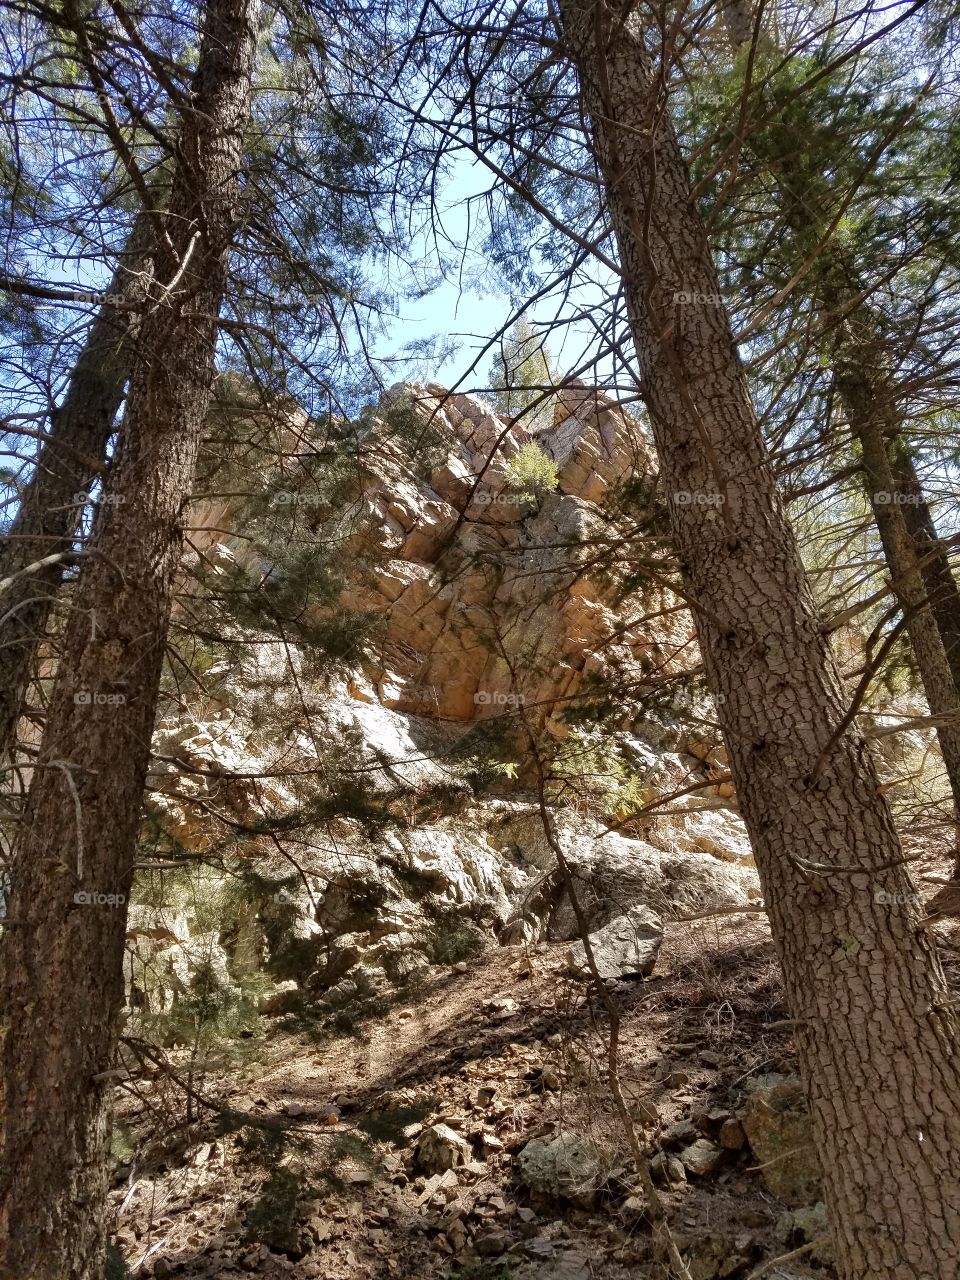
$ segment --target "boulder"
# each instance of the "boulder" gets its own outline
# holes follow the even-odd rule
[[[760,1175],[767,1188],[790,1207],[809,1206],[822,1198],[821,1177],[811,1125],[800,1080],[795,1077],[764,1077],[753,1089],[741,1117],[743,1127],[758,1164],[762,1165]]]
[[[755,869],[699,853],[663,850],[639,839],[630,839],[607,831],[599,821],[562,809],[555,817],[556,833],[574,877],[577,896],[591,929],[597,929],[641,903],[663,919],[758,903],[761,893]],[[487,837],[490,843],[542,870],[540,882],[526,890],[522,912],[510,922],[501,940],[513,942],[546,938],[559,942],[578,938],[578,925],[561,878],[556,873],[556,858],[544,836],[536,807],[518,802],[498,802],[487,806]]]
[[[714,1173],[722,1160],[723,1151],[707,1138],[701,1138],[681,1151],[680,1159],[684,1167],[688,1172],[700,1177],[705,1177]]]
[[[827,1218],[825,1202],[817,1202],[807,1207],[784,1212],[778,1219],[773,1230],[779,1244],[785,1249],[794,1249],[817,1241],[821,1242],[810,1250],[809,1257],[824,1265],[831,1265],[833,1261],[833,1251]]]
[[[596,969],[601,978],[613,978],[646,976],[653,971],[664,935],[663,924],[659,917],[643,905],[632,908],[588,937]],[[581,975],[589,973],[585,944],[580,940],[569,950],[568,959],[571,969]]]
[[[562,1132],[550,1142],[535,1139],[528,1142],[517,1157],[519,1178],[530,1190],[552,1196],[580,1196],[595,1189],[601,1173],[601,1163],[597,1149],[589,1142],[572,1133]]]

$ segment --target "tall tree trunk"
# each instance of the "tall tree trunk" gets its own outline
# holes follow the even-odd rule
[[[839,1273],[844,1280],[954,1280],[960,1248],[960,1184],[955,1169],[960,1142],[960,1031],[929,932],[921,927],[919,905],[868,749],[845,722],[846,697],[779,497],[725,311],[718,302],[718,280],[663,93],[663,81],[644,43],[641,19],[627,6],[560,0],[567,45],[578,72],[619,248],[628,306],[677,546],[694,606],[708,679],[720,702],[722,725],[743,816],[750,834],[784,976],[823,1171]],[[707,504],[675,500],[690,491],[715,499]]]
[[[117,463],[112,469],[91,557],[84,562],[13,868],[8,925],[0,945],[0,1006],[3,1010],[3,1130],[0,1154],[0,1276],[49,1280],[102,1280],[110,1085],[101,1075],[113,1066],[122,998],[122,964],[126,913],[175,572],[181,555],[180,513],[190,485],[212,380],[216,333],[229,249],[239,214],[239,180],[255,50],[258,0],[209,0],[192,95],[184,109],[166,225],[169,241],[158,247],[150,303],[138,336]]]
[[[960,691],[960,592],[945,545],[939,536],[910,451],[901,433],[891,445],[891,463],[896,491],[904,500],[899,503],[909,533],[921,562],[921,570],[956,687]]]
[[[938,539],[935,526],[910,454],[896,402],[896,388],[884,346],[882,324],[872,305],[862,300],[865,291],[855,264],[834,239],[821,255],[821,270],[807,278],[808,282],[820,281],[828,296],[814,292],[813,305],[828,312],[853,305],[827,352],[837,372],[838,388],[852,434],[860,446],[865,486],[891,579],[908,621],[908,636],[931,712],[942,720],[936,731],[954,803],[954,820],[960,836],[960,596],[944,546]],[[820,243],[829,231],[827,219],[809,198],[797,199],[797,193],[812,190],[808,161],[800,149],[781,157],[775,173],[790,208],[790,224],[809,243]],[[751,4],[730,5],[726,12],[730,41],[739,49],[752,37],[754,21]],[[775,119],[776,106],[772,102],[768,107]],[[960,857],[955,873],[960,878]]]
[[[17,724],[39,645],[64,574],[64,561],[48,564],[36,572],[24,573],[30,566],[72,548],[83,510],[82,498],[98,476],[121,403],[130,367],[129,341],[138,318],[137,305],[143,299],[151,266],[149,215],[139,213],[108,288],[108,298],[93,321],[70,377],[62,403],[51,413],[48,438],[41,447],[34,473],[24,490],[16,518],[0,543],[0,580],[16,577],[0,598],[0,768],[12,758]]]
[[[907,521],[905,498],[913,498],[921,490],[914,470],[914,492],[903,491],[903,461],[896,470],[893,460],[898,447],[899,425],[893,404],[893,389],[882,363],[870,356],[873,346],[862,326],[872,327],[868,310],[862,309],[843,322],[834,353],[837,386],[851,429],[860,447],[866,493],[871,505],[895,593],[903,608],[910,642],[931,713],[943,719],[936,731],[954,801],[954,814],[960,816],[960,694],[938,623],[937,606],[946,603],[932,592],[942,592],[943,583],[923,570],[937,567],[933,559],[925,567],[922,557],[927,548],[913,540]],[[925,503],[926,519],[933,526]]]

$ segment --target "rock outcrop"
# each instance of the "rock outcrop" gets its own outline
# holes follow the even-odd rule
[[[207,863],[160,904],[142,894],[132,910],[128,948],[130,1001],[145,1008],[170,1008],[201,972],[239,993],[252,976],[267,975],[281,987],[260,997],[260,1008],[286,1009],[300,999],[335,1004],[409,979],[426,966],[455,963],[485,936],[509,942],[576,939],[576,922],[525,773],[504,765],[498,795],[476,786],[474,733],[495,721],[509,744],[522,716],[559,745],[573,740],[582,756],[594,749],[565,716],[577,692],[611,673],[634,682],[675,676],[696,659],[689,621],[658,586],[630,595],[609,552],[618,521],[616,494],[625,485],[656,487],[652,450],[640,426],[608,398],[582,387],[560,393],[553,426],[531,435],[476,399],[431,386],[394,388],[383,412],[408,411],[431,440],[430,465],[417,475],[376,416],[361,440],[343,547],[346,583],[334,604],[310,603],[303,634],[281,638],[238,629],[236,658],[209,666],[195,720],[171,714],[157,726],[150,783],[149,832],[154,852],[198,855]],[[759,891],[742,823],[720,798],[678,803],[631,832],[608,831],[600,797],[591,816],[558,795],[552,819],[591,930],[638,912],[663,919],[757,903]],[[606,781],[652,798],[706,777],[713,764],[690,754],[681,722],[625,700],[616,733],[617,762]],[[379,620],[357,661],[326,663],[319,677],[311,664],[309,624],[344,614]],[[534,442],[556,467],[557,488],[529,497],[513,487],[503,463]],[[261,575],[268,571],[235,540],[211,534],[203,550],[209,562]],[[211,889],[224,906],[218,922],[210,919]],[[230,894],[239,864],[245,892]]]

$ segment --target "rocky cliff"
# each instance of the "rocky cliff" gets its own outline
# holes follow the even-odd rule
[[[550,425],[524,431],[478,399],[430,385],[396,387],[359,435],[354,478],[338,509],[310,498],[306,468],[297,461],[272,482],[270,505],[281,516],[294,511],[318,542],[335,535],[342,582],[335,599],[307,599],[303,625],[279,637],[255,628],[235,627],[233,656],[209,664],[186,715],[181,702],[157,727],[147,838],[154,853],[186,861],[187,869],[145,875],[131,919],[129,979],[132,1002],[151,1010],[168,1008],[190,990],[200,967],[229,989],[258,984],[264,1006],[337,999],[399,983],[432,964],[448,963],[480,938],[573,940],[577,931],[533,790],[532,742],[549,777],[550,810],[592,929],[600,930],[641,905],[657,920],[745,904],[759,896],[743,826],[718,790],[683,796],[624,831],[610,830],[618,813],[720,773],[723,763],[709,744],[691,741],[676,707],[690,696],[684,674],[698,663],[688,616],[653,577],[638,583],[623,546],[642,547],[642,522],[622,511],[621,495],[645,495],[651,529],[656,523],[656,478],[651,447],[639,424],[611,399],[584,387],[559,395]],[[193,521],[211,528],[196,550],[223,575],[270,575],[243,537],[224,534],[230,518],[222,507]],[[314,661],[309,627],[351,615],[364,621],[364,642],[350,660]],[[616,706],[602,742],[575,713],[611,685]],[[422,434],[419,468],[383,424],[399,407]]]

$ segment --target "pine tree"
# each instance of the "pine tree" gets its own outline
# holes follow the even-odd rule
[[[103,1272],[109,1083],[118,1032],[126,910],[174,579],[180,556],[182,506],[188,493],[210,392],[217,326],[229,251],[235,234],[259,11],[256,0],[210,0],[190,99],[183,104],[179,156],[150,288],[150,309],[142,323],[124,418],[120,456],[111,472],[90,558],[83,564],[51,706],[11,870],[10,915],[15,920],[0,940],[0,987],[6,1023],[3,1045],[3,1145],[0,1154],[0,1273],[46,1280],[99,1280]]]
[[[503,340],[501,349],[494,359],[490,371],[490,385],[497,411],[509,417],[519,417],[530,430],[552,425],[553,400],[549,389],[555,384],[549,353],[542,339],[537,336],[522,316],[516,322],[509,336]]]
[[[706,506],[671,503],[673,535],[691,597],[711,689],[722,696],[720,716],[744,820],[749,831],[783,971],[822,1163],[838,1269],[844,1280],[951,1275],[960,1247],[960,1186],[949,1170],[960,1141],[960,1030],[935,953],[917,918],[916,895],[870,756],[847,720],[837,667],[817,617],[747,391],[714,265],[663,91],[666,80],[647,48],[652,35],[635,9],[587,6],[567,0],[560,7],[566,49],[576,64],[619,251],[634,338],[666,489],[715,494],[722,499],[719,519],[705,519]],[[897,1125],[891,1124],[889,1098],[896,1098]],[[677,312],[677,296],[695,299]]]

